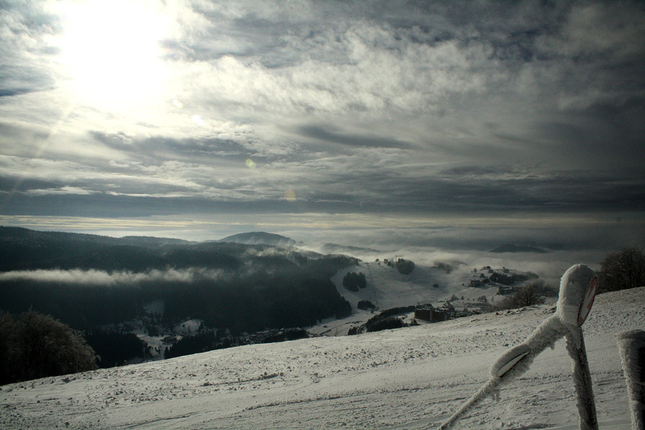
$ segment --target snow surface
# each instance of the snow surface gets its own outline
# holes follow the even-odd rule
[[[436,428],[489,379],[489,369],[494,360],[510,347],[520,344],[555,310],[549,306],[538,306],[511,312],[491,313],[443,322],[355,336],[319,337],[288,342],[244,346],[171,359],[8,385],[0,387],[0,429],[51,429],[55,428],[138,429],[419,429]],[[502,389],[499,401],[485,400],[463,417],[453,428],[474,429],[578,429],[578,419],[572,376],[572,363],[562,341],[535,359],[529,371]],[[645,328],[645,287],[599,295],[583,328],[601,429],[627,429],[631,427],[627,392],[614,333]]]

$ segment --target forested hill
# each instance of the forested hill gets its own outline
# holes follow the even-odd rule
[[[31,309],[51,315],[75,328],[90,331],[100,326],[121,327],[130,320],[147,321],[149,331],[161,332],[187,320],[202,320],[204,328],[233,333],[251,332],[273,328],[309,326],[322,319],[350,315],[351,306],[338,292],[330,279],[338,270],[356,263],[355,258],[339,255],[324,255],[291,248],[223,242],[194,243],[169,239],[127,237],[115,238],[93,235],[36,231],[19,228],[0,227],[0,311],[21,312]]]
[[[181,247],[192,244],[186,240],[132,236],[121,238],[115,238],[106,236],[61,232],[37,231],[21,228],[0,226],[0,271],[59,268],[57,269],[90,268],[108,270],[136,270],[162,266],[169,263],[161,258],[164,252],[175,247]]]
[[[290,239],[282,236],[272,235],[281,239],[279,244],[270,244],[251,242],[247,243],[233,239],[198,243],[175,239],[138,236],[129,236],[122,238],[85,234],[58,232],[45,232],[13,227],[0,227],[0,271],[46,269],[90,269],[111,271],[115,270],[140,271],[155,269],[201,267],[236,270],[244,265],[243,257],[250,248],[257,254],[265,253],[272,246],[296,243]],[[292,250],[278,250],[272,249],[273,259],[278,254],[302,261],[306,259],[319,259],[323,256],[308,252]],[[247,235],[237,235],[243,238],[255,237],[260,233],[250,233]],[[259,258],[264,264],[270,259],[266,254]]]

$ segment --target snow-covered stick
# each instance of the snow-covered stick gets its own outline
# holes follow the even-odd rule
[[[439,426],[439,430],[445,430],[450,429],[455,422],[470,409],[494,392],[498,387],[501,382],[501,378],[495,377],[489,380],[485,385],[466,402],[447,420]]]
[[[596,412],[595,401],[592,386],[592,382],[581,328],[577,327],[566,334],[567,346],[567,351],[573,361],[573,375],[574,383],[577,395],[577,406],[579,414],[579,426],[580,430],[598,430],[598,424]]]
[[[512,348],[501,355],[491,367],[491,379],[457,411],[438,428],[442,430],[447,430],[465,413],[498,388],[526,372],[537,355],[549,346],[553,347],[556,341],[566,335],[571,348],[570,354],[574,362],[574,378],[578,395],[578,403],[581,430],[597,430],[595,405],[591,388],[591,379],[580,326],[584,323],[593,304],[598,281],[594,271],[585,265],[574,265],[567,270],[561,279],[559,295],[556,312],[531,333],[525,342]],[[592,426],[585,426],[590,422]]]
[[[631,330],[615,334],[621,356],[623,371],[626,381],[631,414],[632,430],[645,430],[645,365],[645,331],[639,330]]]

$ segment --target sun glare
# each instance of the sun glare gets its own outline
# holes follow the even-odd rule
[[[161,14],[157,12],[151,3],[132,0],[91,0],[86,2],[70,4],[65,12],[65,32],[62,43],[65,66],[72,80],[79,100],[88,104],[117,106],[122,108],[143,103],[160,92],[165,73],[159,41],[165,37],[166,23]]]

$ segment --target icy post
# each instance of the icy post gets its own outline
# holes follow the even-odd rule
[[[642,365],[645,363],[645,331],[639,330],[630,330],[615,335],[621,356],[623,371],[626,380],[631,414],[632,430],[645,430],[645,366]]]
[[[588,363],[582,330],[580,326],[584,323],[592,307],[598,284],[598,279],[593,271],[587,266],[577,265],[571,267],[563,276],[561,283],[557,311],[561,320],[569,329],[565,336],[567,343],[566,349],[573,361],[573,375],[574,383],[577,394],[577,406],[579,414],[579,429],[584,430],[598,430],[598,425],[590,371]]]
[[[581,326],[586,319],[593,304],[598,282],[595,272],[586,265],[574,265],[565,272],[561,279],[557,309],[554,315],[545,320],[523,343],[512,348],[500,356],[493,364],[490,370],[491,376],[488,382],[445,422],[438,429],[447,430],[465,413],[502,386],[525,373],[535,358],[549,346],[553,347],[556,341],[566,335],[567,341],[567,349],[573,361],[574,382],[578,396],[577,402],[580,419],[580,430],[598,430],[596,412]]]

